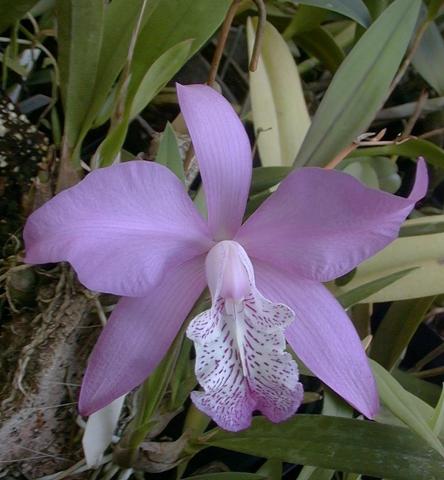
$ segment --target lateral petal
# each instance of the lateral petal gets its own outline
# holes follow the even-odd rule
[[[167,273],[161,283],[151,290],[142,298],[124,298],[119,301],[92,352],[89,359],[80,394],[79,410],[82,415],[89,415],[104,407],[117,398],[127,393],[144,381],[164,356],[190,310],[205,287],[204,257],[201,256],[188,261]]]
[[[92,290],[126,296],[141,296],[160,280],[166,270],[207,251],[212,245],[207,226],[195,208],[177,177],[166,168],[155,163],[143,161],[132,161],[93,171],[77,185],[60,193],[32,214],[27,221],[24,232],[26,251],[26,262],[35,264],[67,261],[71,263],[83,284]]]
[[[309,279],[324,282],[329,281],[349,272],[365,259],[373,255],[393,241],[397,236],[401,225],[419,199],[425,195],[427,187],[427,170],[424,160],[420,159],[417,168],[416,181],[409,197],[404,198],[366,187],[350,175],[338,171],[315,168],[302,168],[291,173],[281,184],[278,189],[244,224],[235,239],[243,245],[250,257],[259,259],[279,268]]]

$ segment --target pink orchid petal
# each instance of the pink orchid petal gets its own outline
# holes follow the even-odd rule
[[[193,392],[191,397],[196,406],[212,418],[218,425],[227,430],[238,431],[247,428],[251,423],[253,411],[258,409],[272,422],[284,421],[294,414],[303,399],[303,389],[298,380],[298,368],[290,354],[284,351],[286,346],[284,329],[293,322],[294,314],[286,305],[271,303],[255,287],[252,266],[242,247],[234,242],[226,241],[218,244],[210,251],[206,262],[208,279],[213,301],[211,309],[202,313],[192,320],[187,330],[188,337],[196,343],[196,376],[204,391]],[[228,282],[234,282],[233,289],[228,286]],[[242,277],[240,282],[234,276]]]
[[[336,171],[316,168],[303,168],[295,171],[284,180],[278,189],[247,221],[234,240],[242,244],[250,257],[257,258],[306,278],[323,282],[332,280],[350,271],[367,258],[373,255],[394,240],[397,236],[401,225],[419,199],[425,195],[427,187],[427,169],[424,161],[419,159],[415,184],[409,198],[403,198],[366,187],[350,175]]]
[[[30,216],[25,227],[26,261],[33,264],[67,261],[72,264],[82,283],[92,290],[127,296],[141,296],[154,284],[160,280],[164,271],[208,250],[212,244],[206,224],[195,208],[177,177],[163,166],[144,161],[132,161],[93,171],[77,185],[57,195]]]
[[[167,272],[162,282],[151,290],[142,298],[124,298],[119,301],[91,354],[83,381],[79,402],[79,410],[82,415],[90,415],[107,405],[115,399],[127,393],[144,381],[164,356],[193,305],[205,287],[204,257],[197,257]]]
[[[205,191],[208,213],[208,221],[211,233],[216,240],[231,239],[236,233],[241,224],[244,213],[251,180],[252,164],[252,158],[249,140],[241,121],[229,103],[224,97],[208,86],[200,85],[183,86],[177,85],[179,103],[191,137],[199,165]]]
[[[313,373],[348,402],[368,418],[374,418],[379,408],[379,403],[376,384],[365,353],[353,324],[340,305],[325,287],[320,283],[304,279],[276,269],[264,263],[255,261],[254,266],[258,288],[272,301],[285,303],[294,310],[296,319],[286,330],[286,338],[297,355]]]

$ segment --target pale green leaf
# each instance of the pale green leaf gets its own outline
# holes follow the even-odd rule
[[[381,366],[377,362],[371,361],[372,368],[377,384],[380,397],[382,401],[393,414],[401,420],[411,429],[421,437],[433,448],[444,457],[444,448],[437,436],[430,427],[428,422],[423,416],[428,415],[429,419],[433,414],[433,409],[427,404],[407,391]]]
[[[413,58],[412,63],[415,68],[418,72],[440,95],[444,95],[444,41],[440,31],[435,22],[431,22],[422,38],[419,46]]]
[[[440,397],[429,423],[431,427],[436,435],[444,435],[444,388],[442,388]]]
[[[439,400],[441,389],[436,385],[422,379],[416,377],[411,374],[396,368],[391,373],[402,386],[411,393],[433,407],[436,405]]]
[[[288,166],[292,164],[297,154],[310,124],[310,120],[305,102],[301,83],[295,62],[285,41],[277,30],[268,22],[265,27],[261,52],[257,70],[250,73],[250,91],[253,119],[261,161],[263,166],[271,166],[275,165]],[[254,43],[255,31],[251,18],[247,22],[247,36],[250,54]]]
[[[375,170],[369,162],[366,162],[358,160],[358,161],[350,163],[342,169],[343,172],[351,175],[365,185],[371,188],[379,189],[379,183],[377,175]]]
[[[360,265],[350,282],[339,289],[337,294],[345,293],[376,280],[412,268],[416,268],[393,283],[364,300],[369,303],[419,298],[444,293],[444,233],[434,233],[416,236],[399,238],[393,242],[380,252]],[[405,228],[424,225],[431,222],[434,216],[405,221]]]
[[[408,45],[418,17],[421,0],[397,0],[386,9],[364,34],[342,63],[327,91],[318,109],[295,162],[295,166],[308,165],[324,166],[353,141],[360,134],[366,130],[385,99],[387,92]]]
[[[349,158],[340,163],[338,169],[350,174],[371,188],[375,188],[392,193],[396,192],[401,185],[401,179],[398,173],[397,165],[390,158],[384,157],[358,157],[356,158]]]

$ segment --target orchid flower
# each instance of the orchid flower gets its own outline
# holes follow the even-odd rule
[[[93,290],[122,296],[92,352],[83,381],[79,403],[80,414],[90,415],[142,383],[162,359],[195,302],[208,284],[212,298],[212,307],[192,320],[186,333],[196,346],[196,376],[203,390],[191,393],[194,404],[225,429],[235,431],[249,427],[253,411],[258,410],[275,423],[293,416],[304,397],[295,360],[286,350],[286,340],[303,363],[324,382],[369,419],[379,410],[375,382],[359,337],[346,313],[323,284],[345,274],[395,239],[401,225],[419,199],[426,195],[427,171],[423,160],[418,161],[416,180],[408,199],[365,187],[347,173],[317,168],[303,168],[293,171],[242,226],[252,173],[252,157],[248,136],[230,104],[218,93],[205,85],[177,86],[179,101],[195,150],[206,196],[208,220],[200,216],[179,180],[165,166],[145,161],[132,161],[93,171],[77,185],[60,193],[31,215],[25,227],[26,261],[33,264],[67,261],[74,267],[82,284]]]

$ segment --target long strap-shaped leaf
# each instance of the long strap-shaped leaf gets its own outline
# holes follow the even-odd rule
[[[295,161],[295,166],[309,165],[324,166],[366,129],[383,102],[389,87],[405,52],[414,29],[420,6],[420,0],[397,0],[387,8],[361,38],[339,68],[318,109]]]
[[[348,472],[360,473],[395,480],[418,480],[443,478],[444,461],[438,453],[426,445],[422,439],[404,428],[350,419],[317,415],[297,415],[283,424],[273,424],[262,418],[254,419],[252,427],[242,432],[231,433],[216,429],[207,433],[203,440],[205,445],[229,449],[261,457],[265,456],[291,463],[318,466]]]

